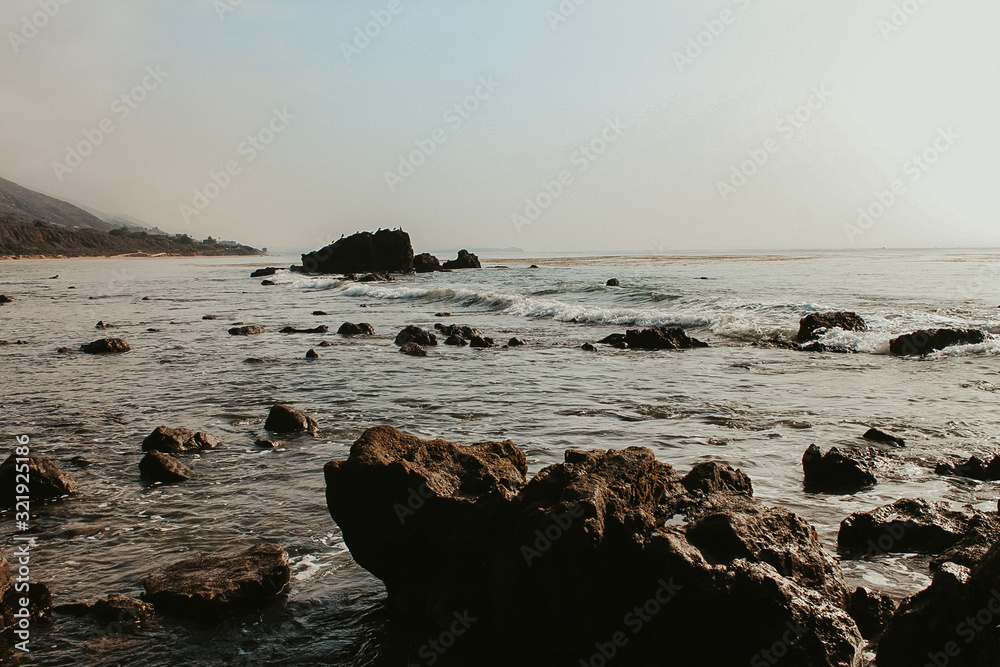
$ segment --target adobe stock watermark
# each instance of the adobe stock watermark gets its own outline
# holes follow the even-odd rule
[[[908,24],[911,19],[927,4],[927,0],[905,0],[904,2],[893,5],[892,11],[887,19],[881,19],[877,22],[877,26],[886,41]]]
[[[809,631],[807,627],[788,621],[786,625],[786,629],[781,638],[775,641],[771,646],[755,655],[751,660],[751,667],[769,667],[778,664],[788,653],[790,648],[795,646]]]
[[[161,70],[160,66],[150,66],[145,69],[146,74],[139,83],[128,91],[115,98],[110,105],[111,115],[105,117],[98,122],[95,127],[83,130],[83,139],[74,145],[67,145],[63,162],[53,161],[52,166],[56,178],[61,182],[69,174],[82,165],[85,159],[91,155],[117,128],[116,122],[124,122],[149,97],[150,93],[159,88],[169,74]]]
[[[480,77],[479,84],[471,94],[447,109],[441,117],[445,125],[436,128],[425,137],[414,141],[415,149],[407,154],[401,154],[395,170],[385,172],[384,176],[390,191],[395,192],[396,188],[416,173],[437,151],[440,146],[446,143],[453,134],[459,131],[472,116],[481,108],[482,104],[490,99],[502,85],[491,76]]]
[[[371,45],[372,41],[378,38],[384,31],[404,9],[400,0],[390,0],[385,8],[372,11],[371,15],[373,20],[354,28],[354,36],[351,42],[342,42],[340,46],[347,62],[350,63],[354,57],[359,55]]]
[[[717,17],[703,22],[703,30],[688,38],[685,48],[681,51],[675,51],[673,55],[674,63],[680,73],[691,67],[703,54],[717,42],[731,25],[735,24],[738,18],[738,12],[746,11],[751,5],[754,0],[731,0],[738,9],[727,8],[722,10]]]
[[[995,627],[1000,616],[1000,592],[995,588],[990,591],[991,596],[985,607],[977,611],[974,616],[968,616],[956,626],[955,633],[969,647],[985,630]],[[941,651],[927,653],[928,661],[923,667],[946,667],[961,654],[964,647],[956,641],[949,641],[943,646]]]
[[[31,549],[36,546],[35,538],[20,534],[15,534],[13,540],[18,543],[18,549],[14,551],[11,560],[11,573],[13,580],[13,592],[20,593],[22,597],[14,598],[15,604],[13,633],[20,641],[15,644],[15,648],[22,653],[28,653],[31,633],[30,567]],[[20,435],[15,438],[18,445],[14,450],[15,476],[14,498],[15,502],[15,528],[22,534],[30,529],[30,436]]]
[[[901,178],[896,178],[889,182],[885,190],[873,192],[873,198],[868,204],[857,207],[858,216],[855,223],[844,223],[844,229],[849,241],[853,244],[871,228],[877,221],[882,219],[908,192],[906,181]],[[929,146],[903,163],[900,169],[910,184],[917,184],[939,159],[951,150],[961,136],[949,127],[938,129],[936,136]]]
[[[236,11],[243,4],[244,0],[213,0],[213,7],[220,21],[225,21],[227,15]]]
[[[779,118],[774,125],[774,136],[770,136],[758,147],[747,151],[747,159],[731,166],[728,181],[717,181],[717,189],[724,203],[759,173],[762,168],[770,161],[771,157],[780,151],[782,140],[786,144],[792,141],[796,136],[827,104],[833,95],[823,83],[811,89],[809,96],[801,106]]]
[[[579,7],[589,1],[587,0],[562,0],[555,10],[551,9],[546,10],[545,16],[553,32],[557,31],[560,25],[568,21],[571,17],[575,15]]]
[[[22,47],[26,45],[44,29],[58,14],[63,6],[67,5],[72,0],[39,0],[38,5],[40,9],[29,16],[27,15],[22,18],[20,29],[16,32],[8,31],[8,38],[15,55],[19,54]]]
[[[567,168],[562,170],[551,180],[543,181],[537,195],[526,197],[524,211],[511,213],[511,219],[517,232],[521,233],[524,226],[536,223],[542,215],[546,211],[575,183],[577,177],[583,174],[621,138],[628,126],[624,125],[619,118],[607,120],[601,132],[590,141],[578,147],[570,157],[570,164],[574,169]]]
[[[186,203],[179,203],[179,212],[186,225],[190,223],[192,218],[199,215],[232,184],[234,178],[241,174],[245,166],[251,163],[274,142],[278,135],[285,131],[296,116],[288,112],[287,107],[280,110],[275,108],[269,121],[257,132],[248,136],[237,146],[236,153],[241,159],[232,159],[226,162],[222,170],[208,172],[208,179],[202,187],[193,189],[193,196],[190,204]]]
[[[534,560],[540,557],[550,549],[569,529],[573,524],[575,519],[581,519],[584,515],[584,508],[578,502],[565,513],[553,512],[547,517],[549,521],[544,530],[540,528],[535,531],[535,539],[531,545],[522,545],[520,552],[530,568]]]
[[[660,586],[653,596],[627,613],[623,619],[623,625],[630,631],[632,637],[638,635],[655,616],[682,590],[683,586],[675,583],[672,577],[667,581],[661,579],[657,582]],[[630,642],[630,635],[624,630],[618,630],[612,634],[608,641],[603,642],[599,641],[594,644],[596,650],[588,659],[580,658],[577,667],[604,667]]]
[[[454,612],[453,616],[455,620],[435,638],[420,646],[417,652],[418,657],[422,658],[428,666],[434,665],[456,643],[458,638],[465,634],[478,619],[470,615],[470,611],[466,610],[462,613]],[[408,667],[419,667],[420,663],[408,663]]]

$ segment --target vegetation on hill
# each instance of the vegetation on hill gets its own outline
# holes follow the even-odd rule
[[[201,242],[186,235],[158,235],[140,231],[136,232],[121,228],[104,231],[85,227],[73,228],[62,226],[39,220],[32,221],[14,216],[0,216],[0,256],[32,255],[78,257],[136,254],[152,255],[157,254],[198,255],[259,255],[264,253],[260,250],[239,244],[221,243],[210,237]]]

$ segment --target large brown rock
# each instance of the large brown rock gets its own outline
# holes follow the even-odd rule
[[[153,450],[148,452],[139,463],[139,469],[142,476],[148,479],[165,483],[171,483],[183,481],[191,478],[195,475],[188,467],[174,457]]]
[[[143,582],[146,592],[144,598],[156,606],[180,611],[209,612],[228,607],[241,608],[266,602],[286,592],[290,577],[289,556],[279,545],[259,544],[233,556],[200,556],[179,562],[149,574]]]
[[[143,440],[141,447],[144,452],[154,450],[164,453],[179,453],[189,451],[198,451],[219,446],[222,442],[221,438],[202,432],[196,432],[190,429],[159,426]]]
[[[795,627],[795,640],[782,646],[788,665],[858,666],[861,634],[845,610],[847,590],[836,561],[822,549],[814,530],[789,511],[764,506],[752,498],[751,482],[742,472],[716,464],[702,464],[683,477],[647,449],[566,451],[564,463],[547,467],[527,482],[525,455],[509,441],[464,446],[440,440],[425,441],[383,425],[368,430],[354,443],[348,460],[326,464],[327,503],[356,561],[385,582],[392,611],[386,652],[398,661],[419,660],[417,648],[449,626],[455,613],[476,619],[438,664],[588,664],[604,644],[619,664],[740,665],[759,659]]]
[[[314,418],[305,412],[283,404],[274,404],[270,410],[265,423],[265,429],[277,433],[308,432],[314,435],[319,427]]]
[[[33,455],[26,457],[18,457],[12,454],[0,465],[0,506],[13,507],[16,503],[16,496],[28,495],[31,502],[40,501],[76,493],[78,489],[77,482],[69,475],[61,470],[52,462],[45,458]],[[27,493],[22,493],[18,486],[27,486]],[[25,482],[24,475],[27,475],[27,485]]]
[[[861,456],[852,456],[850,452],[844,453],[834,446],[824,455],[818,446],[814,444],[809,447],[803,456],[802,463],[804,474],[804,487],[807,492],[846,494],[855,493],[874,486],[879,482],[868,464]]]
[[[380,230],[375,233],[360,232],[348,237],[344,237],[320,250],[302,255],[302,264],[306,273],[372,273],[376,272],[407,273],[413,270],[414,257],[409,235],[400,229],[396,230]]]
[[[867,326],[863,318],[853,312],[837,311],[827,311],[829,312],[813,313],[808,315],[800,320],[800,326],[797,336],[797,342],[802,343],[817,339],[820,333],[833,328],[839,328],[845,331],[867,331]]]

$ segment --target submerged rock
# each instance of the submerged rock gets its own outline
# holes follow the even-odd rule
[[[335,273],[339,274],[384,272],[407,273],[413,270],[414,257],[409,235],[400,229],[396,230],[379,230],[375,233],[360,232],[348,237],[344,237],[320,250],[302,255],[302,265],[307,273]]]
[[[237,609],[267,602],[286,592],[290,577],[289,556],[279,545],[259,544],[239,554],[231,556],[201,556],[182,561],[152,573],[144,579],[145,599],[157,606],[178,611],[211,612],[229,607]]]
[[[944,503],[932,503],[922,499],[901,499],[893,503],[873,510],[853,513],[841,522],[838,537],[838,551],[845,554],[874,556],[889,553],[939,553],[958,543],[968,531],[970,517],[960,512],[950,510]]]
[[[876,428],[870,428],[863,434],[863,438],[873,441],[900,447],[905,447],[905,441],[904,439],[884,432]]]
[[[840,452],[835,446],[824,455],[818,446],[814,444],[809,447],[803,456],[802,463],[804,474],[804,487],[807,492],[817,492],[843,494],[855,493],[875,485],[879,482],[866,463]]]
[[[442,265],[442,269],[446,270],[463,269],[478,269],[482,268],[478,257],[464,249],[459,251],[456,260],[447,261]]]
[[[81,350],[85,353],[90,354],[107,354],[128,352],[132,349],[127,342],[119,338],[108,338],[95,341],[81,346]]]
[[[356,561],[385,582],[391,610],[386,651],[403,665],[415,649],[453,622],[453,611],[476,619],[439,664],[587,664],[605,642],[619,664],[750,665],[793,627],[801,639],[787,645],[787,664],[801,666],[860,665],[858,651],[864,640],[846,610],[847,590],[836,561],[823,550],[813,529],[789,511],[765,506],[752,498],[750,480],[738,470],[707,462],[683,477],[645,448],[565,452],[565,462],[545,468],[528,482],[526,456],[510,441],[463,446],[441,440],[423,441],[384,425],[367,430],[354,444],[347,460],[326,464],[327,503]]]
[[[867,331],[867,325],[863,318],[853,312],[839,311],[830,311],[818,313],[812,313],[801,319],[797,339],[800,344],[817,339],[821,333],[833,328],[839,328],[845,331]]]
[[[606,283],[606,286],[611,286],[616,287],[620,286],[620,281],[616,278],[611,278],[613,279],[609,279]]]
[[[102,330],[116,328],[116,326],[112,324],[104,322],[105,321],[101,320],[95,325],[95,329]]]
[[[315,435],[318,425],[315,419],[305,412],[283,404],[274,404],[270,410],[264,426],[266,430],[276,433],[308,432]]]
[[[976,330],[934,329],[932,330],[922,330],[895,338],[890,341],[890,353],[899,356],[910,356],[925,355],[951,346],[977,344],[986,341],[984,332]]]
[[[275,275],[280,269],[277,267],[267,267],[265,268],[257,269],[250,274],[250,277],[253,278],[263,277]]]
[[[415,256],[413,262],[413,266],[416,273],[428,273],[441,270],[441,264],[437,257],[428,253],[422,253]]]
[[[398,333],[394,341],[397,346],[401,346],[411,342],[421,346],[433,346],[437,345],[437,338],[435,334],[426,331],[419,327],[410,324]]]
[[[357,324],[350,322],[345,322],[340,327],[336,333],[347,336],[364,335],[374,335],[375,331],[372,325],[368,323],[363,323]]]
[[[289,334],[321,334],[329,332],[329,327],[326,325],[320,325],[310,329],[299,329],[289,326],[282,328],[278,333]]]
[[[179,453],[189,451],[198,451],[218,447],[222,442],[221,438],[202,432],[196,432],[190,429],[159,426],[148,436],[142,441],[142,450],[147,452],[154,450],[164,453]]]
[[[688,336],[682,327],[650,327],[642,330],[629,330],[624,334],[612,334],[598,342],[611,345],[620,349],[665,350],[685,349],[707,347],[708,344]]]
[[[153,481],[168,483],[180,482],[191,478],[195,475],[187,466],[175,458],[155,450],[149,450],[139,464],[139,469],[142,476]]]
[[[10,455],[0,466],[0,507],[14,507],[17,501],[16,496],[28,496],[31,502],[40,501],[78,493],[78,484],[71,476],[61,470],[49,459],[34,455],[20,457],[15,454]],[[24,484],[24,475],[28,477],[28,484]],[[27,485],[27,489],[19,488]]]
[[[593,344],[589,343],[585,343],[581,345],[581,349],[585,351],[596,351],[596,347]]]
[[[422,347],[416,343],[412,342],[409,342],[401,345],[399,352],[410,356],[427,357],[427,351]]]
[[[523,346],[526,344],[524,340],[514,337],[508,341],[507,346],[510,347],[518,347]]]
[[[248,326],[233,327],[228,330],[228,334],[235,336],[246,336],[262,334],[265,332],[265,327],[252,325],[246,325]]]

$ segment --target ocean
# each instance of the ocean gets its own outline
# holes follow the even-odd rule
[[[28,343],[0,347],[2,440],[10,451],[17,435],[29,434],[33,453],[51,459],[80,482],[78,495],[35,508],[32,578],[50,585],[56,604],[119,593],[139,597],[145,573],[197,553],[232,552],[264,539],[282,545],[292,557],[292,588],[286,602],[208,626],[164,615],[156,627],[134,635],[116,635],[116,628],[64,615],[36,631],[26,665],[369,664],[376,652],[385,594],[380,582],[355,564],[325,506],[322,464],[347,457],[351,443],[368,427],[386,423],[418,436],[460,442],[511,439],[527,454],[531,473],[562,460],[564,450],[646,446],[681,472],[704,460],[738,466],[752,478],[757,498],[794,511],[814,525],[827,548],[835,552],[838,523],[851,513],[910,496],[945,502],[965,511],[996,509],[997,485],[934,475],[936,461],[1000,452],[1000,255],[982,250],[884,251],[863,252],[727,253],[505,257],[482,255],[484,269],[397,277],[392,283],[357,283],[284,272],[269,287],[248,276],[255,267],[296,264],[298,257],[8,261],[0,263],[0,291],[17,299],[0,308],[0,339]],[[906,438],[899,463],[871,491],[842,497],[803,492],[801,458],[808,446],[854,446],[871,426]],[[141,440],[160,424],[221,435],[223,447],[182,458],[199,477],[176,485],[148,484],[138,477]],[[902,598],[928,585],[927,556],[893,554],[843,563],[849,585],[866,585]],[[778,335],[794,338],[800,317],[823,310],[854,310],[868,322],[869,332],[831,333],[822,342],[844,352],[809,353],[756,345]],[[433,346],[425,359],[400,355],[392,339],[408,323],[431,329],[436,322],[476,326],[501,344],[491,349]],[[651,325],[680,325],[710,347],[683,351],[581,350],[611,333]],[[889,356],[889,340],[900,334],[933,327],[979,328],[992,333],[983,344],[953,347],[920,359]],[[315,416],[320,426],[317,436],[299,435],[273,451],[256,447],[269,406],[286,402]],[[108,357],[56,352],[108,336],[125,338],[133,351]],[[375,337],[343,338],[334,332],[345,321],[372,323]],[[265,325],[266,334],[230,337],[226,330],[237,322]],[[308,328],[328,324],[329,334],[281,334],[281,327]],[[13,516],[2,512],[3,544],[12,545]],[[520,349],[501,347],[512,336],[527,341]],[[94,462],[85,468],[70,463],[77,455]],[[95,331],[98,320],[116,327]],[[311,347],[322,357],[305,359]]]

